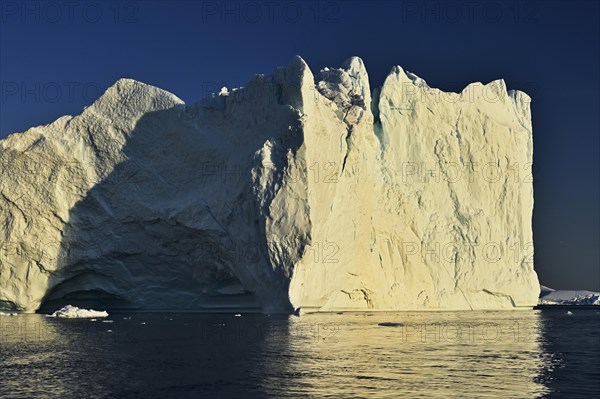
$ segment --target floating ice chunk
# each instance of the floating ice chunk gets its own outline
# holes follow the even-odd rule
[[[13,312],[9,313],[0,312],[0,316],[18,316],[18,313]]]
[[[58,310],[47,317],[73,318],[93,318],[108,317],[108,313],[105,311],[99,311],[88,309],[81,309],[71,305],[68,305]]]

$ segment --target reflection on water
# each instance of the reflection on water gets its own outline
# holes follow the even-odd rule
[[[253,315],[145,314],[116,314],[103,321],[53,319],[38,315],[0,317],[0,397],[202,397],[361,397],[378,398],[493,397],[526,398],[545,396],[572,397],[582,394],[597,396],[599,346],[597,333],[600,316],[597,310],[577,311],[569,318],[564,311],[476,312],[448,312],[311,314],[301,317]],[[579,339],[571,339],[575,331]]]
[[[334,322],[325,329],[314,328],[314,334],[276,344],[272,348],[276,352],[281,344],[289,356],[266,366],[266,385],[271,387],[275,397],[286,396],[286,378],[296,378],[293,394],[326,397],[460,397],[533,397],[545,392],[544,386],[537,381],[542,372],[545,359],[540,347],[540,317],[534,312],[506,313],[453,312],[449,313],[426,313],[376,314],[369,315],[359,314],[329,318]],[[304,319],[291,319],[291,328],[300,328],[311,321],[318,325],[322,315],[309,316]],[[381,322],[388,326],[378,326]]]

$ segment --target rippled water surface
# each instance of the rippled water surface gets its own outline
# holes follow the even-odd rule
[[[570,316],[565,309],[545,309],[533,311],[497,312],[443,312],[311,314],[302,317],[255,315],[149,314],[116,314],[94,321],[82,319],[52,319],[39,314],[0,318],[0,397],[28,398],[137,397],[141,398],[252,397],[286,398],[290,397],[447,398],[486,397],[525,398],[540,397],[589,398],[600,397],[600,310],[576,308]]]

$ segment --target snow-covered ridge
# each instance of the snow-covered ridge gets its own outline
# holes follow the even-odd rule
[[[0,141],[0,309],[33,312],[43,304],[79,302],[139,309],[255,309],[289,312],[300,307],[309,311],[433,309],[492,309],[536,306],[540,289],[527,246],[532,243],[533,188],[530,179],[533,146],[528,96],[507,89],[503,81],[470,85],[460,93],[446,93],[428,86],[424,80],[395,66],[381,87],[371,90],[367,69],[358,57],[349,58],[340,68],[324,68],[316,77],[299,55],[270,75],[256,75],[245,88],[222,91],[189,107],[170,92],[129,79],[121,79],[78,116],[65,117]],[[500,177],[493,182],[484,175],[484,165],[496,166]],[[501,258],[488,259],[490,244]],[[515,165],[522,177],[515,180]],[[465,171],[457,180],[456,169]]]

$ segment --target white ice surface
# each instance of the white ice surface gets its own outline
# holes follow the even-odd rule
[[[600,305],[600,292],[595,292],[583,290],[554,290],[547,287],[541,286],[542,293],[538,303],[541,305]]]
[[[49,317],[70,318],[88,318],[107,317],[108,313],[105,311],[100,311],[89,309],[81,309],[72,305],[68,305],[47,316]]]

